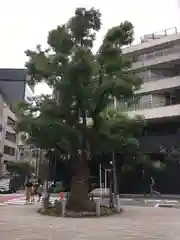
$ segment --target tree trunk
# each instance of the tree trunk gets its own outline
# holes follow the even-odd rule
[[[81,158],[77,160],[74,174],[72,178],[71,184],[70,197],[67,204],[67,209],[70,210],[78,212],[82,211],[86,211],[90,212],[95,211],[95,203],[89,199],[88,192],[89,174],[89,169],[88,164],[87,157],[83,158],[82,156]]]

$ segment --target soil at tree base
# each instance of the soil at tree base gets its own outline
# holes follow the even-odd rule
[[[78,218],[82,218],[97,217],[96,212],[81,211],[77,212],[74,211],[66,210],[65,216],[64,217]],[[122,208],[119,213],[117,213],[116,209],[114,207],[113,209],[106,206],[101,206],[101,212],[100,217],[104,217],[111,216],[111,215],[123,213],[124,212]],[[55,207],[50,207],[43,212],[42,209],[39,209],[38,212],[43,215],[46,215],[58,217],[62,217],[61,213],[57,212]]]
[[[69,199],[68,203],[67,201],[67,207],[66,205],[67,210],[77,212],[85,211],[90,212],[95,212],[96,210],[96,203],[93,201],[89,200],[89,199],[82,202],[76,201]]]

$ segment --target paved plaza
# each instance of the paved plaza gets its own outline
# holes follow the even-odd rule
[[[110,240],[121,240],[125,239],[132,240],[180,240],[180,209],[150,208],[132,206],[124,206],[125,212],[119,215],[104,218],[83,219],[61,218],[43,216],[35,212],[37,207],[38,206],[32,205],[27,206],[1,206],[0,209],[1,212],[0,217],[0,240],[55,240],[59,239],[72,240]]]

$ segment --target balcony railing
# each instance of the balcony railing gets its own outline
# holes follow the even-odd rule
[[[180,75],[175,74],[169,75],[154,75],[152,74],[151,76],[151,74],[147,76],[140,76],[140,77],[143,81],[143,83],[155,81],[161,80],[169,78],[178,77],[179,76],[180,78]]]
[[[118,108],[122,110],[122,109],[130,111],[138,110],[149,109],[164,107],[169,106],[179,105],[180,103],[179,101],[173,102],[174,103],[170,102],[166,102],[166,100],[164,99],[154,100],[152,99],[151,101],[136,103],[138,102],[131,104],[133,105],[131,105],[126,102],[122,102],[118,103],[117,108],[118,110]]]
[[[171,28],[169,28],[161,31],[155,32],[151,34],[144,35],[144,36],[140,38],[141,42],[141,43],[148,42],[150,40],[154,40],[162,38],[168,36],[168,35],[177,34],[177,28],[175,27]]]
[[[175,46],[173,47],[164,49],[155,51],[148,53],[146,53],[142,55],[136,57],[131,61],[134,63],[144,62],[154,59],[165,56],[167,56],[178,53],[180,52],[180,46]]]

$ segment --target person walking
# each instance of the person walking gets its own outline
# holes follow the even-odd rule
[[[29,204],[31,199],[32,186],[33,186],[31,181],[29,179],[25,185],[25,190],[26,204]]]
[[[149,174],[143,169],[142,174],[142,182],[143,186],[142,184],[143,190],[143,192],[144,196],[145,196],[150,193],[151,178]]]
[[[153,177],[151,175],[151,179],[150,190],[150,195],[160,195],[160,192],[159,192],[154,189],[155,183],[155,181]]]
[[[30,193],[30,201],[33,202],[35,201],[35,192],[36,186],[35,185],[35,181],[30,182],[32,183],[32,185]]]
[[[39,183],[36,188],[36,192],[38,196],[38,202],[40,202],[42,197],[43,189],[43,185]]]

